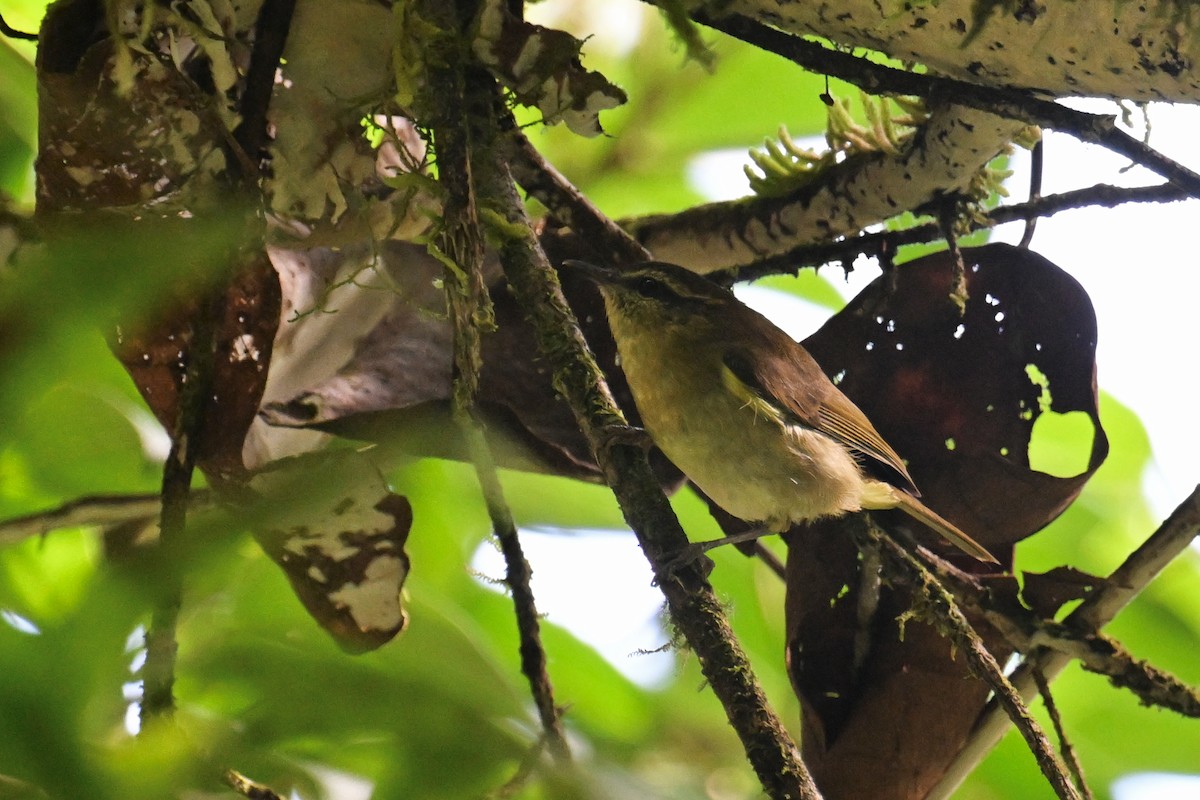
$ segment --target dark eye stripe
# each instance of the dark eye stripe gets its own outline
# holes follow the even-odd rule
[[[665,283],[655,277],[645,276],[636,279],[634,282],[634,288],[642,295],[653,299],[668,300],[676,295]]]

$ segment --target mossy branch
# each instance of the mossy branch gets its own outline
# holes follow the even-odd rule
[[[478,117],[487,113],[487,106],[469,108],[466,92],[466,62],[450,58],[429,67],[428,84],[430,95],[440,99],[440,112],[430,126],[438,156],[439,180],[445,198],[443,218],[439,227],[438,246],[444,268],[444,285],[449,316],[453,330],[453,415],[464,437],[496,536],[506,563],[506,581],[512,597],[517,623],[521,669],[528,682],[550,754],[560,763],[570,762],[571,755],[547,667],[547,658],[540,636],[540,621],[531,584],[532,570],[524,555],[517,528],[500,483],[495,462],[476,406],[482,360],[481,336],[494,327],[494,316],[483,274],[486,232],[479,203],[472,162],[478,159],[477,149],[488,145],[491,133]],[[450,5],[430,4],[418,12],[439,23],[438,30],[462,29]],[[447,48],[447,52],[465,53],[465,49]]]
[[[1019,730],[1036,759],[1041,770],[1058,797],[1064,800],[1082,800],[1065,765],[1030,712],[1024,700],[1004,675],[1002,670],[966,617],[953,596],[936,576],[912,554],[867,519],[866,524],[853,526],[861,550],[873,544],[879,548],[886,566],[885,575],[911,584],[914,591],[915,612],[921,614],[963,653],[973,673],[989,686],[1008,717]]]
[[[542,353],[552,368],[554,385],[570,405],[649,561],[670,608],[672,619],[698,657],[703,673],[723,706],[767,794],[774,799],[817,800],[821,797],[789,734],[768,703],[710,585],[697,563],[669,569],[670,558],[684,551],[689,542],[658,485],[641,448],[609,441],[604,432],[626,424],[567,304],[556,276],[540,247],[508,169],[496,146],[499,128],[493,123],[493,138],[476,140],[471,164],[480,204],[504,217],[506,231],[523,230],[522,237],[504,236],[497,246],[508,284],[534,327]],[[491,98],[494,120],[499,119],[499,96],[489,76],[477,75],[473,90]]]
[[[1172,561],[1185,551],[1200,532],[1200,486],[1198,486],[1144,543],[1133,552],[1108,578],[1104,583],[1063,620],[1063,624],[1076,631],[1098,631],[1126,606]],[[928,800],[945,800],[1007,731],[1009,720],[1003,709],[994,700],[981,716],[964,748],[939,783],[927,796]],[[1034,673],[1039,670],[1049,683],[1073,660],[1071,656],[1054,649],[1037,646],[1011,674],[1011,682],[1025,698],[1032,698],[1037,690]]]

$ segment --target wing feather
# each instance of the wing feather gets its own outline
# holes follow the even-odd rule
[[[803,426],[824,433],[851,450],[876,462],[898,477],[901,488],[916,494],[916,488],[901,458],[876,430],[862,411],[831,382],[808,352],[780,330],[771,326],[768,341],[732,346],[723,356],[724,365],[731,374],[762,401],[779,410],[781,415]],[[760,353],[774,354],[772,358],[761,358]]]

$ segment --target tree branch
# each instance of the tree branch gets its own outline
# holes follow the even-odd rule
[[[709,583],[692,563],[671,571],[668,566],[671,556],[685,551],[688,543],[639,448],[618,444],[607,447],[603,432],[607,426],[624,424],[563,298],[555,276],[529,231],[527,238],[504,245],[500,256],[513,291],[534,321],[545,356],[554,364],[556,385],[573,408],[632,529],[637,536],[671,609],[672,619],[698,657],[705,676],[724,707],[768,796],[817,800],[820,796],[793,742],[766,699]],[[528,224],[517,198],[510,188],[503,207],[510,222]]]
[[[1009,719],[1017,726],[1043,773],[1059,798],[1066,800],[1082,800],[1070,777],[1069,773],[1017,691],[1004,675],[1002,670],[962,612],[954,598],[934,575],[914,556],[864,516],[864,525],[855,525],[860,551],[873,542],[880,549],[892,572],[909,578],[919,596],[916,604],[934,617],[930,621],[965,655],[973,673],[988,684]]]
[[[527,193],[547,207],[553,217],[576,232],[610,264],[633,263],[650,260],[651,254],[628,233],[594,206],[591,201],[537,151],[525,135],[513,125],[501,141],[515,179]],[[505,123],[512,124],[511,117]]]
[[[1071,773],[1076,785],[1083,796],[1083,800],[1094,800],[1094,796],[1084,777],[1081,764],[1063,726],[1062,719],[1045,676],[1039,671],[1035,671],[1033,676],[1046,709],[1059,740],[1060,752]]]
[[[1146,662],[1133,658],[1120,643],[1095,631],[1078,629],[1051,619],[1044,619],[1022,605],[996,598],[976,577],[960,570],[936,554],[906,538],[903,543],[917,554],[926,569],[951,592],[959,603],[980,614],[1018,651],[1029,654],[1042,649],[1051,650],[1078,661],[1083,669],[1108,677],[1115,686],[1133,691],[1144,704],[1164,707],[1188,717],[1200,717],[1200,691],[1188,686],[1174,676]]]
[[[1102,651],[1098,653],[1094,651],[1081,661],[1084,669],[1107,677],[1114,686],[1132,691],[1143,704],[1164,707],[1191,718],[1200,718],[1200,692],[1188,686],[1174,676],[1144,661],[1135,659],[1116,643],[1104,637],[1099,638],[1113,648],[1111,653]]]
[[[705,274],[789,252],[802,242],[828,242],[909,211],[966,191],[973,177],[1013,140],[1024,124],[964,106],[946,105],[933,108],[927,120],[917,128],[911,141],[896,153],[884,150],[861,152],[819,171],[806,183],[780,196],[754,196],[696,206],[676,213],[646,216],[624,221],[623,225],[659,259],[678,263]]]
[[[808,70],[847,81],[870,93],[909,94],[925,97],[934,103],[951,103],[967,106],[1008,118],[1069,133],[1083,141],[1103,146],[1145,166],[1193,196],[1200,196],[1200,175],[1167,157],[1117,127],[1115,116],[1081,112],[1023,90],[1001,89],[940,76],[916,73],[877,64],[770,27],[745,16],[737,15],[715,18],[702,12],[692,15],[696,21],[760,48],[777,54]]]
[[[476,130],[487,121],[488,107],[468,108],[463,63],[453,62],[430,70],[431,86],[443,105],[432,132],[438,156],[439,181],[446,194],[439,241],[443,253],[445,294],[453,331],[454,373],[454,416],[465,440],[507,568],[506,577],[515,609],[522,672],[526,676],[551,754],[562,764],[571,760],[569,749],[547,669],[547,658],[541,642],[539,617],[531,585],[532,570],[523,552],[518,532],[498,478],[495,461],[485,437],[476,406],[482,357],[481,330],[495,325],[483,273],[484,233],[478,213],[477,192],[472,162],[479,159]],[[447,24],[457,23],[446,8]]]
[[[722,704],[767,794],[774,799],[818,800],[821,796],[786,729],[769,705],[709,583],[697,563],[687,563],[672,570],[668,566],[672,557],[686,551],[688,540],[652,473],[641,448],[607,440],[604,432],[626,424],[563,296],[557,277],[540,248],[506,165],[498,158],[494,139],[475,141],[472,172],[477,184],[479,205],[498,214],[493,226],[501,262],[510,287],[534,327],[541,351],[553,370],[553,384],[571,407],[653,569],[658,584],[667,599],[674,622],[696,654],[705,677]],[[479,91],[487,93],[495,109],[498,96],[490,78],[481,78]]]
[[[80,497],[49,510],[0,521],[0,546],[13,544],[27,537],[43,535],[57,529],[88,526],[105,527],[133,521],[141,518],[150,519],[160,512],[162,497],[157,494],[101,495]],[[199,500],[198,495],[207,493],[193,493],[193,504]]]
[[[175,709],[173,687],[177,646],[175,632],[182,596],[182,566],[180,559],[186,535],[191,484],[197,459],[197,449],[205,426],[207,402],[212,393],[217,321],[223,314],[224,288],[212,292],[190,320],[186,366],[180,381],[175,419],[171,432],[171,449],[163,468],[161,496],[159,555],[155,599],[150,622],[145,634],[146,656],[141,672],[142,692],[139,716],[143,731],[158,719],[171,717]]]
[[[1200,532],[1200,485],[1176,509],[1161,526],[1110,575],[1104,585],[1086,599],[1062,623],[1078,631],[1097,631],[1109,622],[1145,588],[1170,562],[1183,553]],[[963,750],[942,779],[927,796],[926,800],[947,800],[962,781],[998,742],[1008,728],[1008,718],[994,700],[985,710]],[[1025,699],[1031,698],[1036,692],[1035,670],[1040,670],[1049,683],[1073,660],[1065,654],[1041,647],[1028,654],[1012,675],[1011,682]]]
[[[182,547],[186,535],[191,486],[213,386],[218,325],[224,317],[227,284],[211,288],[188,323],[187,360],[179,385],[175,419],[171,429],[171,450],[163,468],[159,550],[160,556],[157,595],[145,638],[147,654],[142,671],[143,689],[140,718],[144,730],[155,719],[170,717],[174,709],[173,685],[177,647],[175,630],[182,597]],[[267,112],[274,80],[290,26],[294,0],[267,0],[259,10],[251,69],[238,106],[244,120],[234,138],[245,152],[258,156],[254,145],[267,141]],[[242,161],[236,158],[227,161],[227,175],[236,194],[257,193],[257,158],[249,175]],[[262,247],[261,222],[253,219],[247,223],[247,238]],[[242,252],[230,253],[235,263],[245,262]]]
[[[804,266],[818,266],[831,263],[851,264],[858,255],[877,258],[895,252],[900,246],[937,241],[943,237],[943,228],[938,222],[932,222],[894,231],[882,231],[844,238],[833,242],[800,246],[785,252],[730,269],[726,274],[712,274],[717,281],[753,280],[773,274],[795,273]],[[1187,199],[1188,195],[1172,183],[1138,187],[1120,187],[1103,184],[1044,197],[1028,202],[1001,206],[984,213],[982,220],[967,220],[972,230],[979,230],[1038,217],[1048,217],[1064,211],[1093,206],[1108,208],[1131,202],[1174,202]],[[922,213],[922,208],[913,213]]]
[[[1190,717],[1200,717],[1200,692],[1188,686],[1174,676],[1144,661],[1136,659],[1127,652],[1121,644],[1099,633],[1077,630],[1052,620],[1038,620],[1030,616],[1019,619],[999,611],[986,611],[986,618],[1021,652],[1032,653],[1040,648],[1053,651],[1078,661],[1085,670],[1108,677],[1115,687],[1131,690],[1144,704],[1160,706]]]

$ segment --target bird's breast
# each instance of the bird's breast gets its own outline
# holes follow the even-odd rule
[[[721,372],[724,367],[719,354],[682,348],[675,358],[656,341],[652,347],[621,346],[622,364],[644,424],[657,445],[701,490],[726,511],[744,520],[761,522],[780,530],[792,523],[860,509],[864,481],[858,465],[844,446],[818,431],[795,424],[778,414],[763,413],[769,406],[740,399],[724,383]]]

